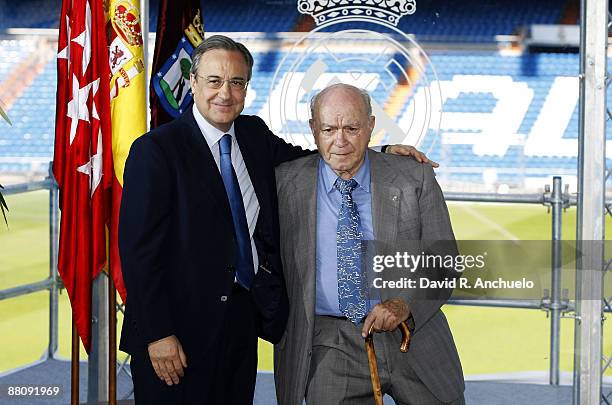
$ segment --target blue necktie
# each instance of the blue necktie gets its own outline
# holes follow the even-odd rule
[[[365,290],[362,284],[363,277],[362,270],[361,242],[362,236],[359,213],[352,196],[352,192],[358,184],[354,179],[346,180],[338,178],[333,186],[341,192],[342,201],[339,213],[337,229],[337,266],[339,309],[351,321],[356,324],[362,321],[366,314],[366,307]]]
[[[238,257],[236,277],[240,285],[250,290],[254,275],[254,267],[250,237],[242,194],[240,188],[231,160],[231,144],[232,140],[231,135],[225,134],[219,142],[220,152],[220,170],[230,205],[238,248]]]

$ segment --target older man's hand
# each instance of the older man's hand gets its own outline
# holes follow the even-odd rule
[[[427,156],[423,153],[418,150],[413,146],[399,144],[401,145],[390,145],[386,148],[385,153],[387,153],[406,156],[410,156],[420,163],[427,163],[435,168],[440,167],[438,163],[427,158]]]
[[[375,306],[365,319],[362,331],[362,336],[366,338],[371,328],[374,331],[378,332],[383,331],[392,331],[396,329],[400,323],[407,320],[410,315],[410,309],[406,302],[400,299],[391,299]]]
[[[186,356],[178,339],[173,335],[167,337],[151,343],[148,346],[149,355],[154,369],[158,377],[168,385],[178,384],[180,380],[184,375],[184,370],[187,366],[187,361]]]

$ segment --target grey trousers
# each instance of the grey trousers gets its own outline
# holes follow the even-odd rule
[[[373,394],[367,355],[361,332],[362,324],[356,326],[347,320],[323,316],[316,316],[315,321],[311,363],[306,393],[306,405],[373,405]],[[374,344],[377,357],[377,363],[383,394],[388,394],[394,399],[397,405],[439,405],[444,404],[428,389],[411,368],[399,351],[400,330],[378,333],[374,335]],[[466,404],[462,396],[449,404],[456,405]]]

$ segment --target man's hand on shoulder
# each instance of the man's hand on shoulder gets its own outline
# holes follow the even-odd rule
[[[366,338],[371,328],[374,331],[378,332],[383,331],[393,331],[398,327],[400,323],[407,320],[410,315],[410,308],[402,299],[392,299],[376,305],[368,315],[365,320],[362,330],[362,336]]]
[[[390,145],[385,149],[385,153],[413,157],[417,162],[430,164],[434,168],[440,167],[438,163],[427,158],[427,156],[423,153],[418,150],[413,146],[407,145]]]
[[[168,385],[178,384],[180,380],[184,375],[184,370],[187,366],[187,361],[186,356],[179,341],[176,336],[172,335],[148,344],[148,352],[154,369],[158,377]]]

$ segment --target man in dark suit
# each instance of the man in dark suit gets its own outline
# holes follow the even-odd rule
[[[224,36],[211,36],[194,51],[190,77],[195,105],[174,121],[159,127],[135,141],[126,164],[119,230],[119,244],[125,282],[128,295],[120,348],[132,355],[131,366],[137,404],[251,404],[253,398],[256,374],[258,335],[274,343],[282,336],[288,314],[288,303],[281,269],[276,189],[274,166],[311,153],[286,143],[271,132],[259,117],[241,115],[254,59],[244,46]],[[402,151],[423,156],[411,149]]]
[[[278,193],[281,253],[290,304],[290,314],[285,335],[275,347],[274,364],[278,405],[301,405],[305,397],[307,405],[373,404],[373,396],[364,338],[370,329],[381,333],[374,337],[383,393],[389,393],[398,404],[409,405],[463,404],[464,381],[458,355],[445,317],[440,308],[450,296],[451,289],[381,288],[382,281],[397,281],[412,274],[409,270],[392,268],[376,274],[381,280],[368,279],[366,246],[373,248],[376,255],[394,256],[398,253],[457,255],[456,245],[444,198],[430,166],[366,149],[375,123],[368,94],[352,86],[338,84],[324,89],[311,102],[312,117],[310,124],[320,155],[313,155],[285,163],[276,169]],[[450,279],[459,275],[451,269],[430,268],[415,272],[413,276],[439,280]],[[408,353],[399,353],[401,336],[397,326],[406,320],[414,333]]]

